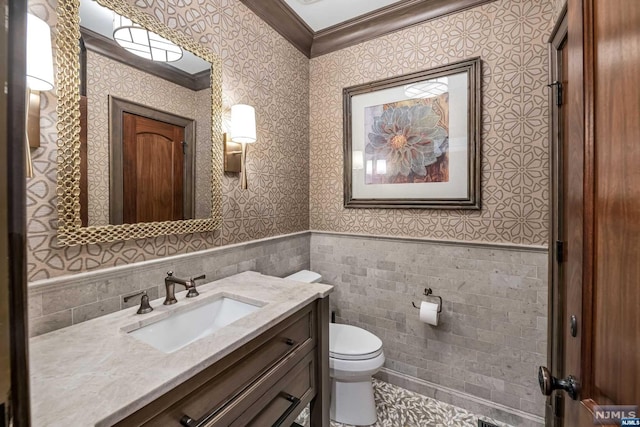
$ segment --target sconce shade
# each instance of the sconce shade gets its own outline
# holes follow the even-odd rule
[[[232,142],[241,143],[253,143],[257,141],[256,132],[256,127],[255,110],[253,106],[242,104],[237,104],[231,107],[231,139]]]
[[[31,14],[27,14],[27,85],[31,90],[40,91],[47,91],[53,89],[54,85],[53,60],[52,55],[50,27],[46,22]]]
[[[127,18],[114,13],[113,26],[113,38],[119,45],[129,52],[146,59],[158,62],[173,62],[182,58],[183,52],[179,46],[153,32],[149,31],[145,28]]]

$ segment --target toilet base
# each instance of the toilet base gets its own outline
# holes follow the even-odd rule
[[[345,424],[349,424],[359,426],[368,426],[376,423],[377,417],[372,384],[371,379],[358,382],[348,382],[338,381],[333,378],[331,380],[331,393],[330,418],[335,421]]]

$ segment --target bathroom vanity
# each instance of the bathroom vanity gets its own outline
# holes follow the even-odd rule
[[[300,412],[310,403],[312,426],[329,426],[328,296],[333,287],[320,284],[305,284],[250,272],[246,272],[198,287],[201,296],[188,299],[178,293],[178,304],[163,306],[160,300],[153,302],[154,312],[136,315],[136,307],[34,338],[30,346],[33,425],[162,426],[290,426]],[[158,347],[133,336],[132,332],[156,328],[162,322],[168,322],[222,299],[230,299],[259,307],[244,316],[177,349]]]

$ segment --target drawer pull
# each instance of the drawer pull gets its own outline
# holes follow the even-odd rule
[[[180,425],[186,427],[192,427],[197,425],[197,422],[190,417],[186,415],[184,415],[180,420]]]
[[[180,425],[184,427],[207,427],[213,425],[211,422],[219,413],[223,409],[221,407],[214,410],[199,420],[195,420],[187,415],[184,415],[180,420]]]
[[[283,397],[291,403],[287,409],[278,419],[273,425],[272,427],[280,427],[296,408],[300,402],[300,399],[293,396],[285,392],[281,392],[279,397]]]
[[[286,344],[290,346],[294,346],[296,343],[295,341],[290,338],[286,338],[285,341]]]

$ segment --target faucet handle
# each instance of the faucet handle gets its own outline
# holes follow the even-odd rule
[[[153,311],[153,309],[149,302],[149,298],[146,289],[142,291],[138,292],[124,297],[123,300],[126,304],[130,299],[139,295],[142,295],[141,300],[140,306],[136,314],[145,314]]]
[[[190,278],[189,283],[190,281],[190,286],[186,296],[187,298],[191,298],[199,296],[199,293],[196,288],[196,280],[206,279],[206,277],[205,273],[201,275],[196,277]]]
[[[173,276],[173,271],[169,270],[171,271],[167,271],[166,275],[167,273],[167,277],[168,275],[169,277]]]

